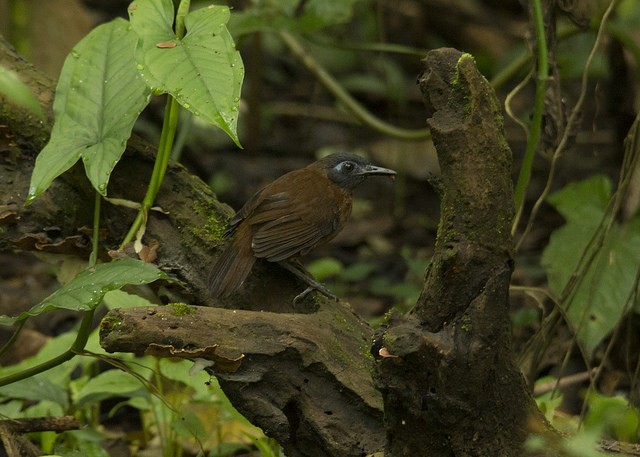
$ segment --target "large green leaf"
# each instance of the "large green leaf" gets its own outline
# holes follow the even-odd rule
[[[148,396],[146,389],[142,382],[130,374],[119,370],[109,370],[97,375],[81,388],[74,400],[75,406],[80,409],[92,404],[97,404],[107,399],[118,397],[143,396],[144,397]]]
[[[15,317],[0,316],[0,325],[11,325],[18,321],[56,309],[67,309],[75,311],[89,311],[99,304],[105,294],[109,291],[118,289],[128,284],[145,284],[160,279],[169,279],[167,275],[152,264],[147,263],[133,259],[123,259],[108,263],[100,264],[93,268],[83,271],[72,280],[56,291],[39,304]]]
[[[615,224],[600,246],[596,246],[594,261],[585,269],[579,272],[577,288],[571,299],[561,304],[583,350],[589,355],[612,330],[626,311],[630,311],[634,303],[627,303],[632,293],[640,262],[640,216],[623,225]],[[596,176],[579,183],[572,184],[549,197],[549,202],[563,215],[567,222],[564,226],[554,232],[543,254],[542,263],[547,272],[550,290],[558,299],[562,294],[587,249],[587,256],[593,252],[594,247],[587,248],[605,214],[611,194],[611,185],[606,177]]]
[[[0,388],[0,395],[9,398],[18,398],[36,401],[53,401],[67,411],[69,401],[67,389],[71,374],[81,363],[80,358],[75,358],[54,367],[47,371]],[[38,353],[15,364],[0,366],[0,378],[17,373],[41,364],[57,356],[69,348],[77,336],[75,332],[68,332],[57,336],[47,341]]]
[[[65,61],[58,84],[54,104],[55,121],[50,141],[38,156],[32,176],[27,203],[32,201],[49,186],[54,179],[75,164],[78,159],[83,159],[87,175],[92,184],[101,194],[105,195],[110,174],[123,153],[135,121],[150,99],[150,92],[136,70],[133,54],[137,37],[130,29],[128,22],[122,19],[116,19],[93,30],[75,47]]]
[[[185,19],[186,34],[182,39],[178,38],[173,30],[174,10],[172,0],[136,0],[129,8],[131,25],[139,37],[135,54],[138,71],[154,92],[165,92],[170,94],[186,109],[221,128],[238,144],[237,125],[240,96],[244,70],[242,60],[226,27],[230,14],[227,6],[211,6],[190,12]]]

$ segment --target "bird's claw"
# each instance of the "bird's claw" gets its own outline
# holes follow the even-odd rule
[[[301,293],[295,296],[293,300],[293,304],[295,305],[305,298],[310,292],[316,291],[320,293],[326,297],[337,302],[339,298],[333,294],[325,287],[319,283],[314,284],[308,287]]]

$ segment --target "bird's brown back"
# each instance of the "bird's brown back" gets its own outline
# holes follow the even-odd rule
[[[229,222],[228,235],[236,235],[214,265],[210,278],[210,287],[214,296],[221,296],[239,287],[246,277],[257,257],[273,262],[278,262],[300,255],[304,255],[319,245],[330,240],[343,228],[351,213],[352,192],[333,183],[327,179],[325,170],[315,167],[313,165],[287,173],[265,187],[253,196]]]

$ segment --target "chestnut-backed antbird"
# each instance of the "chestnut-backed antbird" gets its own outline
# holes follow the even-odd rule
[[[395,171],[369,164],[361,157],[352,153],[335,153],[313,163],[304,168],[292,171],[280,177],[260,190],[230,219],[225,237],[234,236],[216,261],[210,274],[210,292],[215,297],[223,297],[238,289],[246,278],[257,259],[264,259],[270,262],[276,262],[306,282],[310,287],[296,297],[295,301],[315,289],[327,296],[335,298],[326,288],[312,278],[293,260],[332,238],[339,233],[350,216],[352,207],[352,190],[370,176],[377,175],[395,176]]]

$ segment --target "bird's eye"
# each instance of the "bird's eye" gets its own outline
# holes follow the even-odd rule
[[[354,163],[350,162],[344,162],[342,167],[344,171],[349,172],[351,172],[354,168],[355,167]]]

